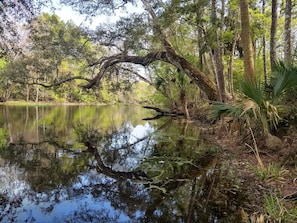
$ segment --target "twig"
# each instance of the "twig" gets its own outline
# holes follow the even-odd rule
[[[260,157],[259,151],[257,145],[252,129],[249,126],[249,129],[251,133],[253,141],[254,147],[253,147],[246,143],[244,144],[247,146],[253,151],[255,155],[259,165],[262,169],[264,169],[264,165]]]

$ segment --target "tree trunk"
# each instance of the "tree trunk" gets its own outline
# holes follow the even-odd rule
[[[291,39],[291,20],[292,4],[291,0],[286,0],[285,15],[285,22],[284,39],[284,61],[289,64],[292,62],[292,56]]]
[[[202,42],[202,32],[199,27],[198,27],[197,36],[198,45],[199,61],[199,66],[201,70],[204,70],[203,57],[204,53],[202,49],[203,49]],[[197,25],[198,26],[198,23]]]
[[[241,21],[241,29],[242,27],[241,35],[241,39],[243,47],[244,53],[244,69],[245,79],[251,83],[256,85],[256,79],[254,67],[254,60],[253,56],[254,56],[252,43],[251,38],[250,29],[249,18],[248,5],[248,1],[246,0],[240,0]]]
[[[168,62],[169,62],[176,67],[181,70],[192,79],[194,83],[198,85],[200,89],[206,93],[207,97],[211,100],[218,100],[218,95],[219,95],[215,85],[209,77],[196,67],[194,66],[190,63],[184,58],[178,55],[174,49],[171,44],[167,39],[158,23],[158,18],[154,12],[153,9],[147,0],[142,0],[142,2],[144,6],[149,13],[152,19],[154,31],[159,37],[162,44],[165,49],[167,57]]]
[[[234,36],[234,37],[230,54],[230,57],[228,71],[228,80],[229,92],[231,95],[234,100],[234,95],[233,78],[233,64],[235,51],[237,42],[239,38],[239,35],[237,29],[236,32]]]
[[[35,104],[36,103],[38,103],[39,99],[39,87],[37,84],[35,88],[36,90]]]
[[[180,92],[180,98],[182,107],[185,117],[187,120],[191,118],[190,117],[187,105],[187,100],[186,91],[183,87]]]
[[[265,87],[266,87],[268,83],[267,82],[267,70],[266,49],[266,39],[265,34],[264,32],[262,39],[262,43],[263,47],[262,51],[263,65],[264,82]],[[266,0],[262,0],[262,14],[265,15],[265,10]]]
[[[271,22],[270,39],[270,55],[271,71],[273,71],[275,63],[276,63],[276,40],[277,22],[277,0],[272,0]]]
[[[6,102],[10,97],[12,91],[15,86],[15,84],[11,84],[11,85],[5,87],[5,91],[4,89],[2,93],[0,96],[0,102]]]
[[[216,81],[219,100],[220,101],[225,101],[226,99],[226,92],[224,76],[224,68],[222,60],[222,51],[220,34],[223,30],[222,29],[222,25],[220,26],[218,25],[217,10],[217,0],[212,0],[212,16],[211,14],[212,25],[214,26],[215,34],[215,38],[216,44],[215,42],[216,47],[210,50],[214,53],[212,55],[214,58],[214,63],[215,69],[214,67],[213,72],[215,76]],[[221,24],[225,23],[224,22],[223,20],[224,18],[224,13],[222,12],[221,16]],[[222,3],[222,9],[223,11],[224,5],[224,0]]]

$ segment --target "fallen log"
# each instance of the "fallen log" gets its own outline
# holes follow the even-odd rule
[[[163,116],[184,116],[184,113],[179,111],[167,111],[156,107],[148,106],[143,106],[143,108],[148,109],[154,110],[155,111],[159,113],[159,114],[152,118],[148,118],[144,120],[147,120],[158,119]]]

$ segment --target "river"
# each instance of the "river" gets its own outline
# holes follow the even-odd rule
[[[36,222],[40,223],[73,222],[174,222],[239,222],[241,206],[246,201],[240,188],[242,183],[237,179],[228,159],[222,155],[220,147],[210,143],[209,136],[202,134],[198,124],[168,117],[152,120],[146,119],[154,116],[154,113],[137,106],[9,106],[1,105],[0,113],[0,222]]]

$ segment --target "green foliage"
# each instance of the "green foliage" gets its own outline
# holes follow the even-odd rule
[[[263,102],[264,98],[264,94],[260,84],[256,84],[256,85],[248,81],[243,81],[242,84],[242,91],[244,95],[248,97],[248,98],[252,100],[259,106],[261,106]]]
[[[242,101],[232,105],[221,102],[214,102],[211,111],[211,117],[215,119],[219,119],[223,117],[224,116],[231,116],[237,119],[240,118],[247,119],[248,117],[252,117],[256,120],[262,117],[261,110],[262,105],[263,107],[263,95],[261,91],[258,87],[253,85],[249,83],[242,83],[243,93],[245,97]]]
[[[0,58],[0,70],[4,69],[5,68],[7,64],[7,60],[6,60],[2,58]]]
[[[275,64],[275,66],[272,79],[273,93],[273,98],[279,98],[294,86],[297,86],[297,66],[288,65],[281,61],[279,61],[279,62]]]
[[[243,110],[239,106],[227,104],[222,102],[213,102],[212,108],[211,111],[211,118],[217,120],[223,118],[223,116],[227,116],[229,115],[233,117],[238,118],[241,116]]]
[[[272,222],[280,222],[285,223],[296,222],[297,220],[297,208],[296,206],[292,208],[288,208],[285,200],[277,197],[274,193],[270,193],[272,194],[265,196],[265,200],[264,207],[268,220]]]
[[[282,62],[276,63],[276,65],[273,77],[271,83],[272,90],[272,94],[266,94],[266,90],[261,84],[257,83],[256,85],[245,81],[242,84],[242,91],[244,98],[242,101],[233,105],[229,105],[224,103],[215,102],[212,108],[212,118],[218,119],[222,117],[222,115],[228,115],[232,116],[236,118],[243,117],[241,118],[253,117],[254,120],[260,120],[262,126],[262,130],[266,132],[273,128],[276,129],[279,122],[282,118],[279,113],[279,109],[282,111],[282,115],[286,116],[290,113],[290,109],[287,109],[282,105],[286,102],[280,100],[291,89],[297,86],[297,68],[294,66],[289,66]],[[242,116],[247,115],[249,116]]]
[[[244,71],[243,66],[244,68],[243,61],[244,60],[236,60],[234,61],[233,72],[233,78],[234,88],[235,92],[241,92],[242,84],[244,80],[244,76],[243,75]]]
[[[131,99],[135,102],[142,104],[153,104],[153,97],[156,93],[156,92],[155,88],[154,88],[147,83],[140,81],[142,82],[137,82],[134,84],[133,84],[131,93],[130,97],[130,101]]]
[[[276,163],[269,163],[267,167],[261,168],[253,168],[260,180],[265,181],[270,181],[281,180],[288,175],[289,172],[284,167]]]

